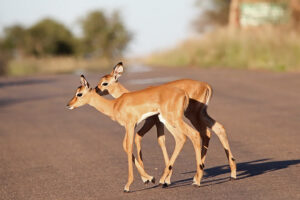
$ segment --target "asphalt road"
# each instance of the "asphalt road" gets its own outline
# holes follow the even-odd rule
[[[16,78],[0,78],[0,200],[81,200],[104,199],[204,199],[300,199],[300,73],[279,73],[215,69],[189,69],[143,68],[135,67],[127,70],[120,81],[131,90],[140,89],[149,85],[180,78],[188,78],[206,81],[212,85],[215,91],[207,112],[225,126],[233,153],[237,161],[238,177],[237,181],[229,181],[230,174],[225,153],[217,137],[213,135],[208,152],[204,177],[199,188],[191,187],[192,179],[195,172],[195,156],[190,140],[186,143],[173,168],[172,185],[165,189],[152,184],[144,185],[135,169],[135,179],[129,194],[123,193],[123,188],[127,180],[127,157],[121,147],[125,129],[88,105],[75,110],[67,110],[65,106],[79,85],[79,75],[65,75]],[[154,128],[143,139],[143,155],[146,171],[158,180],[164,168],[163,156],[156,139]],[[85,74],[91,85],[95,86],[99,78],[105,73],[93,74]],[[167,147],[170,155],[174,147],[174,140],[167,131]]]

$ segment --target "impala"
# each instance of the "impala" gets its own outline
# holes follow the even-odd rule
[[[204,163],[211,135],[209,128],[217,135],[223,146],[230,166],[232,179],[236,179],[236,163],[230,148],[225,129],[220,123],[216,121],[207,114],[207,107],[212,95],[212,89],[207,83],[188,79],[183,79],[163,84],[166,86],[172,86],[183,90],[189,95],[189,104],[184,114],[189,119],[192,124],[200,133],[202,140],[202,148],[201,156],[203,165]],[[142,158],[141,143],[141,138],[155,125],[157,129],[157,134],[158,142],[162,150],[166,167],[168,165],[169,159],[165,144],[164,125],[160,121],[157,114],[146,119],[144,125],[137,133],[135,137],[135,142],[137,149],[137,156],[139,164],[144,167]],[[122,76],[124,70],[122,62],[119,62],[114,68],[111,73],[102,77],[97,86],[100,90],[99,94],[104,95],[109,94],[116,98],[120,97],[122,94],[131,92],[118,81],[119,77]],[[170,184],[171,172],[166,181],[166,185]]]
[[[166,184],[166,178],[169,176],[175,161],[181,150],[185,142],[187,137],[191,140],[195,151],[197,167],[197,171],[193,180],[193,185],[200,186],[200,182],[203,175],[203,169],[204,167],[201,160],[201,139],[197,131],[192,128],[183,121],[183,114],[188,105],[189,101],[186,92],[180,89],[165,85],[153,87],[138,91],[124,94],[113,100],[106,99],[97,93],[96,89],[90,88],[89,84],[83,75],[80,78],[81,82],[81,86],[76,89],[75,96],[71,99],[67,105],[70,110],[88,104],[120,124],[125,127],[126,131],[123,143],[124,150],[127,154],[128,162],[128,180],[124,188],[124,192],[129,192],[129,188],[133,180],[133,170],[132,161],[136,166],[144,182],[154,182],[154,178],[146,173],[142,166],[138,163],[132,153],[134,134],[134,129],[137,123],[150,116],[158,114],[159,119],[160,119],[171,133],[175,139],[175,149],[169,161],[159,182],[162,184]]]

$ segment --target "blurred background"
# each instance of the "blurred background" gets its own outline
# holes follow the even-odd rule
[[[252,199],[259,200],[300,199],[300,147],[299,121],[300,111],[299,73],[300,69],[300,0],[50,0],[0,0],[0,200],[47,200],[62,199],[66,200],[117,199],[197,199],[201,198],[229,200]],[[204,81],[212,86],[214,93],[209,105],[208,114],[225,126],[232,152],[237,160],[238,180],[230,182],[227,158],[216,134],[212,134],[205,166],[204,177],[200,188],[191,187],[196,164],[193,145],[188,141],[177,159],[172,177],[172,185],[165,189],[152,184],[144,185],[135,170],[135,180],[131,188],[133,192],[127,195],[123,194],[123,186],[127,179],[127,158],[122,147],[124,128],[89,105],[71,111],[65,107],[79,85],[79,74],[84,74],[92,87],[96,86],[102,76],[110,72],[119,60],[124,62],[125,72],[119,82],[132,91],[174,80],[185,78]],[[158,141],[155,127],[143,138],[142,151],[146,171],[158,180],[164,170],[164,161]],[[169,155],[174,151],[175,141],[166,129],[166,144]]]
[[[114,62],[122,60],[128,63],[139,63],[143,65],[181,67],[187,66],[202,67],[252,69],[259,69],[277,71],[300,71],[300,0],[173,0],[157,1],[112,0],[106,1],[88,0],[84,1],[76,0],[62,0],[44,1],[32,0],[24,1],[14,0],[6,1],[0,0],[0,74],[7,76],[17,76],[37,74],[46,74],[69,73],[78,71],[95,71],[112,66]]]

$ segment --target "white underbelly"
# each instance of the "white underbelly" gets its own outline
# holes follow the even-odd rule
[[[137,124],[138,124],[145,119],[151,116],[158,114],[160,112],[150,112],[143,114],[140,119],[139,119]]]
[[[164,124],[166,124],[166,120],[163,118],[161,114],[158,115],[160,121]]]

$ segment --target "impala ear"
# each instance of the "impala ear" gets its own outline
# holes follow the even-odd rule
[[[85,78],[84,75],[81,75],[80,78],[81,85],[87,88],[89,88],[89,84]]]
[[[112,72],[112,74],[114,77],[116,81],[117,81],[120,76],[122,76],[124,70],[123,65],[122,61],[121,63],[120,61],[114,68]]]

